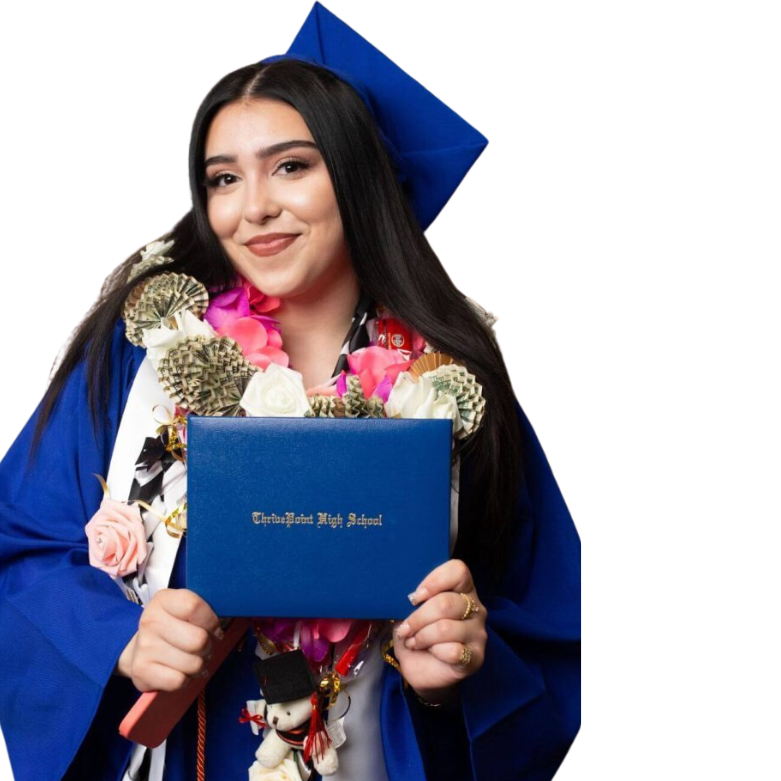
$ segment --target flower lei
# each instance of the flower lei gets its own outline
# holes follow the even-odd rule
[[[486,407],[481,386],[469,371],[449,356],[436,351],[421,337],[414,334],[410,350],[393,349],[393,333],[381,336],[382,344],[373,344],[347,355],[350,373],[344,371],[334,380],[306,391],[301,374],[289,367],[289,358],[283,349],[279,324],[270,314],[280,305],[280,300],[263,294],[242,277],[235,288],[211,297],[202,283],[189,275],[162,270],[135,285],[122,308],[128,340],[145,348],[163,389],[174,403],[174,415],[158,428],[157,449],[186,462],[186,415],[255,416],[451,418],[454,439],[465,439],[479,428]],[[266,654],[282,653],[300,647],[311,664],[322,671],[329,649],[349,649],[355,635],[361,635],[364,647],[352,650],[353,660],[371,644],[378,628],[364,621],[311,619],[257,619],[254,634]],[[138,505],[112,501],[104,484],[104,502],[86,528],[90,544],[90,562],[117,578],[141,571],[149,555]],[[157,241],[147,245],[129,275],[130,281],[152,268],[168,265],[173,241]],[[340,674],[332,670],[325,673],[320,685],[326,708],[333,704],[341,684]],[[263,719],[251,709],[261,701],[250,701],[240,720],[249,721],[256,735]],[[176,519],[164,519],[170,534],[185,533],[185,512]],[[468,299],[489,326],[497,319]],[[266,770],[256,761],[249,773]],[[382,322],[400,324],[389,317]]]

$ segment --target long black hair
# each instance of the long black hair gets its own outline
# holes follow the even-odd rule
[[[332,181],[352,262],[361,288],[438,349],[466,365],[482,385],[487,404],[482,425],[474,435],[455,445],[471,487],[460,503],[458,540],[454,555],[472,566],[481,563],[494,572],[503,570],[514,515],[520,472],[520,439],[510,378],[493,333],[450,279],[424,235],[367,107],[353,88],[328,70],[294,58],[249,65],[226,75],[211,89],[199,108],[192,129],[189,152],[189,175],[193,207],[162,239],[174,239],[167,270],[189,274],[210,288],[225,289],[235,283],[236,273],[207,220],[204,160],[206,135],[216,113],[228,103],[261,98],[282,101],[301,113],[322,155]],[[129,269],[140,259],[140,249],[114,270],[104,282],[99,299],[79,325],[44,396],[33,440],[33,452],[66,379],[79,361],[86,359],[89,405],[96,430],[108,397],[111,337],[128,293],[139,281],[160,271],[154,268],[128,282]]]

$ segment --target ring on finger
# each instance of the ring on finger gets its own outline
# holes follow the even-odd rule
[[[459,592],[461,597],[464,599],[466,604],[464,613],[461,618],[461,620],[465,620],[470,617],[471,614],[479,612],[479,607],[473,598],[463,592]]]
[[[471,661],[472,657],[472,651],[470,647],[466,645],[462,645],[461,655],[458,662],[457,661],[456,666],[467,667]]]

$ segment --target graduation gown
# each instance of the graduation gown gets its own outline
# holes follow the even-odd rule
[[[34,413],[0,464],[0,721],[16,781],[89,778],[98,781],[118,781],[124,773],[133,745],[118,734],[118,725],[139,694],[129,679],[112,674],[117,660],[138,627],[142,607],[126,598],[109,576],[89,564],[85,525],[99,507],[103,491],[94,474],[106,475],[128,395],[146,351],[128,342],[120,319],[112,337],[110,397],[98,434],[93,431],[88,405],[84,361],[71,373],[46,429],[34,464],[27,470],[27,455],[39,408]],[[474,572],[477,591],[488,612],[486,653],[484,667],[461,683],[457,707],[452,710],[423,708],[390,665],[383,670],[380,721],[384,765],[390,781],[416,781],[424,779],[552,779],[578,730],[580,719],[580,545],[577,533],[533,429],[516,400],[516,412],[523,443],[524,480],[520,481],[510,569],[497,588]],[[236,712],[257,689],[247,655],[255,653],[252,642],[233,653],[207,686],[207,779],[245,779],[258,743],[246,724],[237,724]],[[169,738],[165,781],[195,778],[195,703]],[[183,585],[185,540],[178,550],[172,585]],[[469,463],[462,463],[461,492],[469,490]]]

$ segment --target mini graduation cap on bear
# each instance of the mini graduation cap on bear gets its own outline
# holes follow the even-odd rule
[[[399,169],[398,176],[405,188],[422,230],[426,230],[442,209],[488,143],[483,135],[319,2],[315,2],[308,16],[286,54],[267,57],[259,62],[264,63],[286,58],[307,60],[326,68],[347,82],[357,91],[372,114],[388,151]]]
[[[312,754],[322,759],[326,747],[331,745],[331,738],[328,734],[322,716],[322,708],[317,705],[317,682],[302,649],[296,649],[255,661],[254,670],[266,706],[286,702],[291,702],[306,697],[310,698],[312,703],[312,713],[307,722],[295,729],[281,731],[277,729],[277,734],[286,742],[303,749],[303,762],[308,763]],[[263,717],[268,718],[267,710]]]
[[[315,691],[316,683],[308,662],[301,648],[263,659],[255,661],[254,671],[264,699],[268,705],[282,702],[287,702],[310,696]]]

